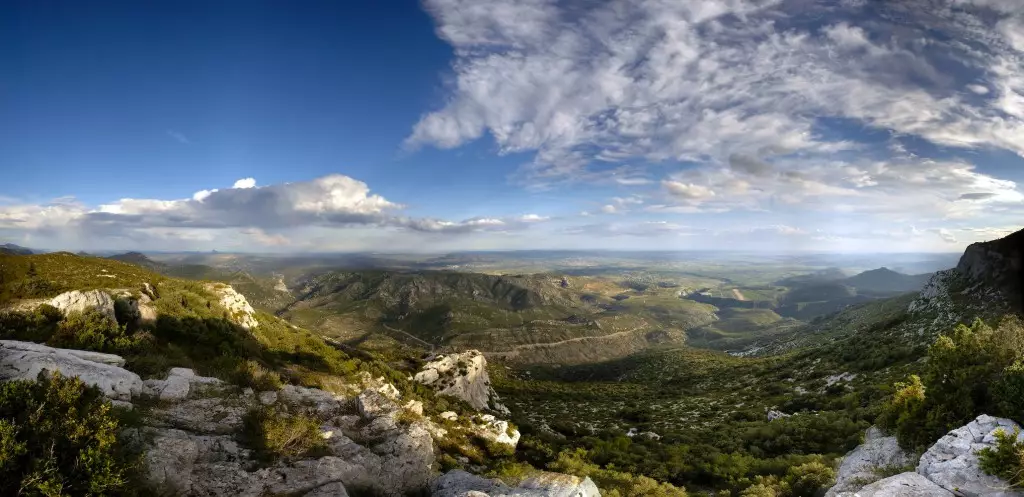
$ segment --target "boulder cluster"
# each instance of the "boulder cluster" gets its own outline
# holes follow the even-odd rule
[[[929,448],[915,464],[915,458],[900,448],[895,437],[886,437],[876,428],[870,428],[865,437],[865,443],[857,447],[845,456],[839,468],[836,484],[826,493],[826,497],[884,497],[903,496],[926,497],[976,497],[980,496],[1001,497],[1024,497],[1024,492],[1014,489],[1006,482],[981,470],[977,453],[983,449],[995,446],[997,429],[1012,434],[1019,426],[1011,420],[982,415],[966,425],[949,432]],[[879,476],[896,471],[900,473],[885,478]]]
[[[465,352],[434,356],[414,377],[415,381],[431,387],[440,394],[453,396],[464,400],[474,408],[480,410],[488,409],[507,414],[508,410],[501,404],[498,396],[491,386],[486,367],[486,360],[483,354],[476,350],[470,350]]]
[[[338,395],[319,389],[287,385],[278,390],[258,392],[199,375],[187,368],[172,368],[164,379],[143,379],[122,367],[125,359],[115,355],[55,348],[28,342],[0,341],[0,381],[35,379],[41,371],[57,371],[99,388],[107,397],[124,408],[144,407],[142,426],[126,429],[122,438],[144,451],[144,478],[156,489],[187,497],[291,495],[309,497],[338,497],[354,492],[386,496],[417,494],[441,496],[599,496],[591,480],[541,472],[514,488],[457,470],[440,476],[436,469],[435,441],[447,433],[438,420],[423,415],[423,404],[411,400],[404,403],[396,387],[379,379],[364,382],[358,394]],[[247,412],[267,406],[287,412],[313,413],[323,422],[319,429],[326,449],[314,455],[268,463],[246,445],[242,429]],[[479,414],[469,422],[494,441],[515,446],[519,434],[493,415]]]

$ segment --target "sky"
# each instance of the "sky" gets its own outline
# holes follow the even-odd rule
[[[386,252],[552,249],[708,250],[852,252],[957,252],[972,242],[994,239],[1021,228],[1024,217],[1024,13],[1014,0],[603,0],[443,0],[368,2],[303,1],[45,1],[0,1],[0,241],[45,249],[90,250],[293,252],[369,251]]]

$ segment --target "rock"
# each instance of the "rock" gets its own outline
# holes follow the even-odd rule
[[[423,404],[421,401],[411,400],[405,404],[404,408],[409,411],[415,414],[422,416],[423,414]]]
[[[908,472],[886,478],[870,484],[856,491],[845,491],[834,494],[838,497],[951,497],[955,495],[916,473]]]
[[[128,402],[142,391],[143,383],[139,376],[113,364],[123,364],[125,360],[118,356],[67,349],[54,348],[29,342],[0,340],[0,380],[35,380],[42,370],[59,371],[62,375],[79,377],[85,383],[99,388],[109,398]]]
[[[493,442],[508,445],[515,448],[520,438],[520,433],[517,429],[512,429],[507,421],[497,419],[492,415],[487,414],[474,419],[474,427],[478,435]]]
[[[54,298],[49,302],[51,306],[55,307],[60,310],[65,315],[75,312],[84,312],[90,310],[95,310],[107,317],[110,321],[116,322],[114,306],[114,300],[105,292],[99,290],[95,290],[84,292],[75,290],[63,293]]]
[[[303,497],[348,497],[348,494],[344,486],[341,482],[333,482],[315,489],[304,495]]]
[[[372,419],[395,411],[399,408],[396,404],[379,392],[368,390],[358,395],[356,401],[356,405],[359,413],[363,418]]]
[[[962,496],[971,497],[984,495],[997,497],[1016,496],[1024,496],[1024,492],[1011,489],[1008,483],[994,476],[985,474],[980,468],[977,452],[986,447],[994,447],[995,443],[994,431],[1001,429],[1011,434],[1018,425],[1014,422],[1007,419],[981,415],[966,425],[951,431],[936,442],[923,454],[917,467],[917,472],[943,488]]]
[[[264,392],[259,392],[258,396],[259,402],[263,405],[270,405],[275,403],[278,399],[278,392],[274,391],[262,391]]]
[[[227,310],[230,318],[238,325],[246,329],[250,329],[258,326],[259,324],[255,317],[255,311],[246,300],[244,296],[236,292],[231,286],[220,284],[207,284],[206,289],[216,294],[219,298],[219,304]]]
[[[340,412],[344,409],[344,397],[338,396],[323,390],[292,385],[285,385],[276,394],[276,399],[281,402],[295,406],[300,406],[314,410],[319,414],[328,417],[336,414]]]
[[[454,421],[458,419],[458,414],[452,411],[446,411],[439,414],[440,419],[446,419],[444,420]]]
[[[842,492],[854,491],[863,486],[878,479],[877,470],[884,468],[903,467],[914,463],[913,457],[899,447],[896,437],[886,437],[877,427],[872,427],[867,430],[864,443],[856,447],[844,456],[837,472],[835,485],[826,493],[826,497],[831,497]]]
[[[271,495],[301,495],[334,482],[344,482],[354,486],[373,485],[373,474],[363,467],[335,456],[327,456],[317,459],[297,461],[290,465],[271,468],[268,489]]]
[[[407,495],[427,488],[434,475],[432,467],[435,461],[433,441],[425,422],[414,422],[403,431],[399,431],[395,437],[371,447],[372,451],[383,458],[380,481],[386,493],[393,495]]]
[[[199,464],[194,467],[192,474],[192,490],[189,496],[229,497],[260,497],[265,494],[267,482],[267,470],[249,472],[243,469],[238,463],[224,462]]]
[[[505,409],[499,403],[499,398],[491,386],[486,367],[486,360],[480,352],[475,350],[465,352],[438,356],[432,361],[424,365],[423,369],[414,376],[414,380],[420,383],[431,387],[440,394],[449,395],[462,399],[478,410],[491,409]]]
[[[185,400],[168,406],[155,407],[151,410],[149,422],[156,426],[176,428],[199,434],[229,434],[236,433],[242,426],[242,419],[251,406],[244,397],[236,396],[198,398]]]
[[[438,478],[432,486],[433,497],[552,497],[600,497],[599,490],[589,478],[581,479],[577,477],[555,473],[539,472],[516,487],[510,487],[500,481],[483,478],[461,470],[453,470]]]
[[[209,487],[212,483],[203,481],[203,474],[211,472],[230,477],[233,485],[243,481],[254,483],[253,478],[240,474],[245,473],[240,463],[249,457],[249,451],[241,448],[230,436],[196,436],[180,430],[147,428],[142,436],[150,441],[144,453],[145,476],[148,482],[155,488],[171,490],[175,495],[206,495],[196,490]],[[253,487],[262,487],[253,483]]]
[[[401,395],[399,391],[392,383],[386,383],[379,387],[377,391],[387,397],[393,400],[398,400]]]
[[[767,420],[772,421],[789,417],[791,416],[791,414],[787,414],[777,410],[767,410]]]

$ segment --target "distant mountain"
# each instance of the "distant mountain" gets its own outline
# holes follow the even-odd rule
[[[774,285],[789,287],[794,287],[836,281],[848,277],[841,269],[832,267],[817,271],[812,273],[793,276],[776,281]]]
[[[843,283],[860,291],[892,293],[901,293],[921,290],[933,274],[906,275],[883,267],[878,269],[870,270],[845,279]]]
[[[30,249],[11,243],[7,243],[0,246],[0,254],[7,255],[32,255],[34,252]]]
[[[139,252],[127,252],[127,253],[110,256],[107,259],[115,260],[132,264],[152,270],[156,271],[160,271],[166,268],[165,264],[154,261],[145,255]]]

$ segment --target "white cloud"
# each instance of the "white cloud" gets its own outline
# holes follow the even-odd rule
[[[433,145],[450,149],[489,134],[503,153],[536,152],[522,173],[535,182],[596,179],[589,165],[595,162],[658,161],[729,162],[727,158],[769,157],[796,154],[819,157],[860,146],[854,141],[820,132],[822,118],[845,119],[864,126],[922,138],[947,147],[999,147],[1024,155],[1024,125],[1006,88],[1014,76],[996,71],[1000,58],[1013,62],[1022,17],[1009,16],[1012,1],[912,0],[876,5],[870,2],[811,2],[796,0],[744,0],[680,2],[653,0],[614,0],[599,2],[427,0],[425,4],[436,23],[438,34],[456,49],[450,96],[441,108],[423,115],[408,138],[408,146]],[[962,95],[964,86],[938,66],[955,61],[987,81],[977,81],[966,88],[980,96],[984,89],[1001,87],[1002,103]],[[874,16],[855,26],[846,19],[865,15]],[[612,179],[619,184],[644,183],[631,179]],[[949,42],[933,35],[936,30],[949,35]],[[732,167],[759,166],[739,160]]]
[[[245,178],[237,180],[233,185],[232,188],[237,189],[244,189],[253,188],[256,186],[256,182],[254,178],[250,177],[249,178]]]

